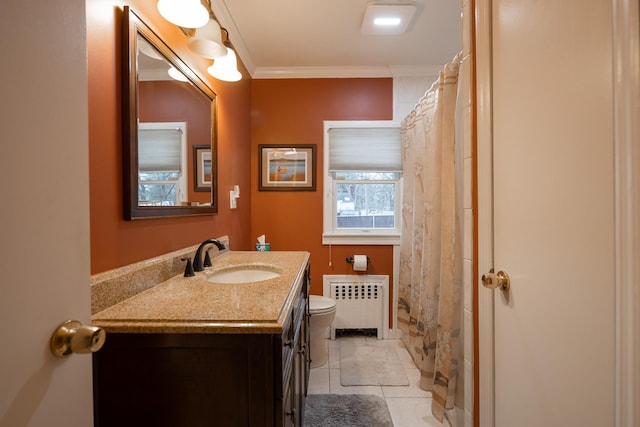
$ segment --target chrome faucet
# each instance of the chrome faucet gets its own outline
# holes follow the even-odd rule
[[[224,245],[219,241],[215,239],[207,239],[198,247],[194,256],[193,265],[193,269],[197,272],[204,271],[204,266],[211,266],[211,262],[209,257],[208,252],[205,252],[205,259],[203,263],[203,259],[202,252],[207,245],[213,244],[217,246],[218,250],[222,250],[226,249]]]

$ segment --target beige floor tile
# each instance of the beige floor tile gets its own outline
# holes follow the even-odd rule
[[[339,369],[340,367],[340,351],[339,347],[330,347],[329,350],[329,354],[328,359],[329,357],[328,367],[331,369]]]
[[[365,341],[369,343],[377,343],[382,346],[393,347],[398,347],[398,343],[400,343],[400,340],[396,339],[379,339],[375,336],[365,336]]]
[[[387,398],[386,400],[389,411],[391,415],[394,427],[442,427],[443,425],[436,418],[431,415],[431,398]]]
[[[420,375],[420,371],[416,368],[405,368],[405,372],[410,383],[410,386],[381,386],[385,397],[398,397],[431,398],[431,392],[425,391],[419,387]]]
[[[310,373],[308,391],[309,394],[330,394],[330,388],[329,369],[325,367],[320,367],[311,369]]]
[[[397,348],[397,353],[405,369],[417,369],[418,367],[409,353],[404,346],[403,344],[401,348]]]
[[[365,342],[370,338],[360,335],[353,335],[349,336],[345,336],[337,338],[336,338],[335,342],[339,343],[342,342],[346,341],[359,342]]]

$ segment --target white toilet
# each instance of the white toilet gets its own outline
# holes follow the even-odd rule
[[[327,345],[328,330],[336,314],[336,304],[334,300],[327,297],[315,295],[310,295],[309,300],[310,326],[310,344],[311,350],[310,354],[311,360],[311,367],[313,368],[321,366],[327,363],[328,353],[328,343]]]

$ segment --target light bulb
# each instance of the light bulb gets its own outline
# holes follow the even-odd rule
[[[227,55],[217,59],[214,62],[207,70],[210,75],[217,79],[230,82],[234,82],[239,80],[242,78],[242,74],[237,70],[237,60],[235,52],[231,48],[227,48]]]
[[[178,81],[184,82],[188,82],[188,80],[186,76],[181,72],[175,68],[171,66],[168,70],[168,73],[170,77]]]
[[[209,20],[209,14],[206,8],[201,4],[199,0],[159,0],[157,7],[160,14],[167,20],[175,25],[186,28],[198,28],[207,24]]]
[[[196,34],[187,41],[188,47],[193,51],[201,56],[210,59],[216,59],[226,55],[227,53],[227,49],[222,42],[220,24],[211,18],[206,25],[196,30]]]

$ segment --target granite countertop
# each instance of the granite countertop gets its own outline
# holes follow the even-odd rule
[[[92,316],[92,324],[104,328],[107,332],[120,333],[282,333],[284,322],[297,295],[309,257],[309,252],[274,251],[270,252],[230,251],[217,256],[213,261],[213,267],[207,267],[204,272],[197,272],[195,277],[176,276],[149,289],[97,313]],[[263,267],[281,273],[278,277],[258,282],[233,284],[208,282],[207,277],[215,272],[237,268],[247,268],[251,266],[257,268]]]

